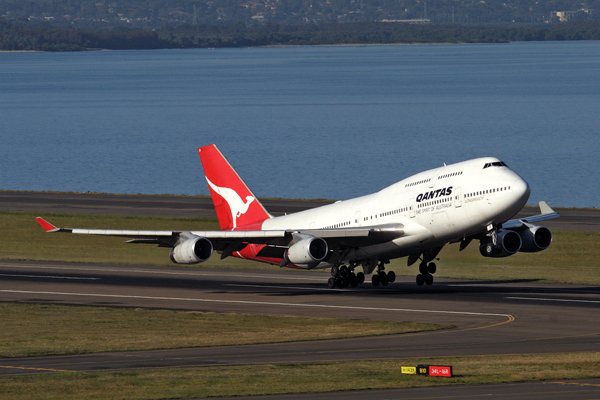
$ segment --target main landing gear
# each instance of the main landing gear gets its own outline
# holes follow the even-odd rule
[[[332,277],[328,279],[328,287],[332,289],[333,288],[337,287],[341,289],[349,286],[356,287],[358,286],[358,284],[364,283],[365,277],[363,272],[355,273],[354,271],[355,265],[345,266],[346,265],[340,266],[334,265],[331,269],[331,273]]]
[[[331,269],[331,273],[332,277],[328,279],[328,288],[346,288],[349,286],[356,287],[360,284],[364,283],[365,279],[365,273],[361,272],[355,273],[354,271],[358,264],[356,263],[351,263],[347,267],[346,265],[340,266],[334,265]],[[376,260],[371,264],[361,264],[366,273],[370,273],[373,272],[371,281],[374,286],[380,285],[385,286],[391,283],[395,282],[396,276],[393,271],[385,272],[385,264],[389,264],[389,260],[379,261],[378,263]],[[375,262],[378,265],[375,267]]]
[[[432,285],[433,281],[433,274],[435,274],[437,267],[435,263],[429,261],[437,260],[436,256],[439,254],[443,247],[441,246],[434,248],[420,254],[416,253],[409,256],[407,261],[408,267],[420,260],[421,262],[419,265],[419,275],[416,276],[416,282],[418,286],[427,285]]]
[[[380,283],[382,286],[386,286],[390,283],[393,283],[396,278],[394,271],[385,272],[385,268],[384,264],[390,262],[379,261],[377,268],[377,272],[372,275],[372,282],[373,286],[378,286]]]
[[[418,286],[422,286],[424,284],[431,285],[433,282],[433,274],[436,272],[437,268],[436,264],[432,262],[428,264],[423,260],[419,266],[419,270],[420,274],[416,276],[416,282]]]

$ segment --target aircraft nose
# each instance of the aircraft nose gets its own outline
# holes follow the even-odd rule
[[[530,187],[526,181],[520,178],[513,183],[512,188],[513,195],[514,195],[516,200],[520,200],[525,204],[529,198],[531,191]]]

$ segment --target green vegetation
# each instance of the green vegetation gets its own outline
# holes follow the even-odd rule
[[[549,249],[536,253],[521,253],[505,258],[484,258],[479,254],[478,242],[474,241],[463,252],[459,252],[457,244],[446,246],[439,255],[438,270],[435,276],[468,279],[505,280],[535,280],[545,282],[553,282],[587,284],[600,284],[600,232],[554,231],[554,242]],[[123,238],[105,237],[59,233],[45,233],[35,220],[37,213],[1,211],[0,216],[0,258],[7,259],[129,264],[143,264],[172,266],[166,248],[159,248],[153,245],[126,244]],[[64,227],[167,230],[171,229],[192,230],[219,229],[216,219],[201,219],[158,217],[141,217],[44,213],[44,217],[57,226]],[[208,261],[198,266],[202,268],[271,269],[280,269],[274,266],[230,257],[223,260],[215,255]],[[406,258],[392,260],[389,268],[401,275],[417,275],[417,266],[406,267]]]
[[[564,353],[557,354],[486,356],[379,360],[223,367],[160,369],[89,373],[63,373],[59,374],[1,378],[0,395],[3,400],[40,399],[104,399],[109,392],[112,399],[142,399],[235,396],[288,393],[303,393],[369,389],[402,388],[448,385],[481,384],[551,380],[600,378],[600,353]],[[453,365],[454,378],[436,378],[412,375],[401,375],[400,366],[414,366],[418,364]]]
[[[302,317],[235,314],[225,314],[161,310],[24,304],[0,303],[0,319],[3,327],[0,331],[0,358],[121,351],[220,346],[332,339],[408,333],[451,328],[446,326],[405,322],[368,321],[324,318],[306,318]]]
[[[107,28],[95,28],[71,26],[58,26],[47,23],[29,23],[21,21],[0,19],[0,50],[74,51],[90,49],[140,49],[238,47],[262,46],[303,45],[378,44],[418,43],[495,43],[513,41],[574,40],[600,40],[600,21],[579,21],[535,27],[508,27],[443,24],[435,25],[416,25],[396,23],[370,22],[339,24],[303,25],[283,25],[272,23],[254,26],[236,25],[184,25],[151,30],[121,27]]]

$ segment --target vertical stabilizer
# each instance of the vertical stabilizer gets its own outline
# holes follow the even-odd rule
[[[260,229],[260,223],[267,219],[272,217],[262,205],[219,151],[214,144],[199,148],[198,150],[217,216],[222,230],[234,230],[240,227],[252,226],[251,229]]]

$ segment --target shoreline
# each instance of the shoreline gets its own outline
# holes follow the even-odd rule
[[[157,216],[184,218],[217,218],[211,198],[205,195],[169,195],[123,194],[56,192],[14,191],[0,190],[0,211],[35,212],[41,216],[45,213],[71,213],[105,215]],[[566,208],[552,207],[560,214],[559,218],[544,221],[541,225],[553,230],[600,232],[600,209]],[[258,198],[265,208],[274,216],[294,213],[333,203],[335,200],[315,199],[280,199]],[[527,206],[517,214],[516,218],[523,218],[540,213],[538,206]]]
[[[312,47],[358,47],[381,46],[409,46],[450,45],[473,44],[506,44],[512,42],[507,40],[502,42],[409,42],[387,43],[337,43],[339,44],[332,43],[296,45],[290,44],[277,44],[261,46],[247,46],[233,47],[239,49],[268,48],[289,48]],[[123,50],[137,50],[141,51],[148,50],[188,50],[201,49],[212,50],[220,48],[225,49],[233,48],[231,47],[192,47],[178,48],[164,47],[166,48],[138,49],[122,49]],[[57,51],[31,50],[0,50],[0,53],[56,53]],[[104,51],[117,51],[121,49],[97,48],[84,48],[73,52]],[[74,51],[59,51],[61,53]]]

